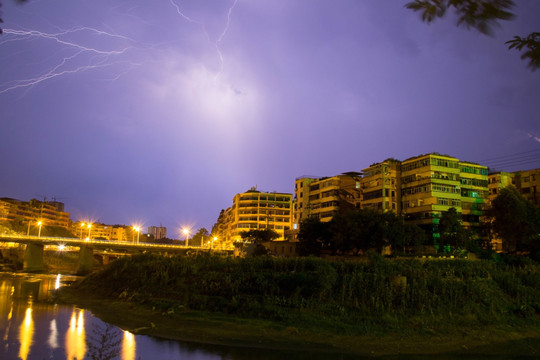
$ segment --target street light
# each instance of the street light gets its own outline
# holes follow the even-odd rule
[[[81,229],[80,230],[80,238],[82,241],[83,237],[83,227],[86,225],[83,221],[80,225]]]
[[[38,221],[37,224],[39,227],[38,233],[38,237],[40,237],[42,225],[42,221]]]
[[[88,224],[87,226],[88,230],[88,235],[87,240],[88,240],[90,239],[91,231],[92,224]]]
[[[189,230],[185,228],[184,227],[183,232],[186,236],[185,246],[187,247],[188,246],[189,234]]]
[[[214,235],[213,240],[211,243],[211,250],[213,246],[213,244],[216,240],[217,242],[217,238],[218,239],[216,235],[215,237]]]
[[[140,229],[141,231],[140,227],[136,226],[134,226],[133,229],[134,230],[137,232],[137,239],[136,243],[138,244],[139,243],[139,239]]]

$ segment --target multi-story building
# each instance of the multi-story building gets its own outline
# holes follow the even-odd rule
[[[540,191],[540,169],[532,169],[534,170],[521,171],[515,172],[515,186],[525,198],[533,203],[536,207],[540,207],[540,194],[537,192]]]
[[[501,190],[506,187],[511,185],[515,185],[515,173],[501,172],[496,172],[488,174],[488,205],[497,197]]]
[[[388,159],[380,163],[373,164],[369,167],[363,170],[363,175],[361,181],[361,188],[362,192],[361,201],[357,202],[357,207],[366,208],[384,212],[389,211],[397,213],[401,213],[401,197],[400,193],[401,177],[401,162],[394,159]]]
[[[360,200],[360,174],[351,172],[330,177],[300,177],[295,180],[295,189],[293,227],[296,229],[301,221],[309,217],[314,217],[319,219],[323,222],[330,221],[335,214],[355,208],[355,203]]]
[[[9,198],[0,198],[0,221],[15,221],[19,220],[25,223],[32,224],[42,220],[43,226],[56,226],[68,229],[70,226],[69,213],[64,211],[64,204],[56,201],[50,201],[50,202],[33,199],[27,202]]]
[[[243,193],[236,194],[233,199],[233,204],[230,209],[223,211],[223,215],[214,228],[218,228],[221,233],[218,237],[218,242],[226,241],[228,244],[241,239],[240,233],[244,231],[254,230],[269,229],[276,231],[280,237],[278,240],[284,240],[285,231],[291,229],[292,219],[292,194],[272,192],[261,192],[252,187],[251,189]]]
[[[73,234],[83,239],[85,238],[100,239],[116,241],[133,241],[136,233],[131,226],[119,225],[108,225],[100,223],[94,223],[79,221],[72,223],[71,229]]]
[[[461,205],[462,225],[466,228],[473,230],[479,233],[481,229],[481,223],[487,206],[489,193],[488,183],[488,167],[477,164],[468,162],[459,162],[460,172],[461,196]]]
[[[152,226],[148,227],[148,234],[154,236],[154,239],[159,240],[167,237],[167,232],[166,227],[160,226],[159,227],[155,226]]]
[[[429,232],[436,233],[439,215],[443,212],[454,206],[460,213],[461,207],[460,172],[458,159],[452,157],[435,154],[428,154],[410,158],[401,163],[401,183],[402,213],[407,221],[417,224]]]
[[[488,167],[468,162],[462,162],[458,159],[450,156],[433,153],[410,158],[401,163],[401,181],[402,213],[405,219],[422,227],[437,238],[439,219],[442,213],[448,211],[452,206],[461,214],[463,226],[474,231],[480,232],[480,219],[483,214],[485,204],[488,194]]]

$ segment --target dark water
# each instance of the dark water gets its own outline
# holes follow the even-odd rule
[[[52,292],[64,283],[74,281],[73,277],[58,275],[31,275],[0,273],[0,359],[76,359],[80,360],[96,358],[110,352],[117,355],[115,359],[129,360],[136,359],[195,359],[200,360],[223,359],[324,359],[328,358],[335,359],[354,358],[345,356],[303,352],[277,351],[271,350],[204,345],[174,341],[166,341],[142,335],[134,335],[129,332],[110,325],[93,316],[89,311],[72,306],[54,304],[50,301]]]

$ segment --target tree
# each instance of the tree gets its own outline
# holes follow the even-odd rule
[[[503,246],[503,251],[511,253],[529,251],[538,251],[540,240],[540,212],[533,204],[522,196],[515,187],[510,186],[501,190],[499,194],[492,202],[491,215],[493,218],[492,226],[495,233],[500,236]]]
[[[330,247],[330,240],[329,223],[322,223],[319,218],[310,217],[301,221],[298,236],[299,243],[297,247],[298,254],[302,256],[314,255],[319,256],[322,250]]]
[[[443,245],[445,247],[464,248],[466,246],[468,237],[466,231],[463,227],[461,221],[461,215],[453,206],[447,211],[442,213],[440,220],[439,219],[438,229],[440,237],[440,245]]]
[[[280,236],[276,231],[269,229],[264,229],[262,230],[256,230],[242,231],[240,234],[241,238],[246,242],[251,243],[246,247],[244,249],[244,244],[237,245],[242,248],[244,252],[248,255],[257,256],[268,255],[268,249],[262,244],[279,238]]]
[[[483,34],[487,35],[491,35],[494,26],[498,26],[500,20],[510,20],[514,18],[514,14],[510,10],[515,6],[514,1],[510,0],[414,0],[405,5],[408,9],[421,12],[421,17],[424,22],[430,23],[437,18],[441,18],[445,16],[449,10],[453,10],[458,18],[457,25],[469,28],[474,28]],[[511,50],[514,48],[521,51],[524,47],[528,49],[521,57],[523,59],[529,59],[528,67],[533,71],[540,68],[540,33],[534,32],[523,38],[516,36],[511,40],[506,42]]]
[[[244,241],[252,242],[253,243],[260,244],[264,242],[268,242],[276,239],[281,236],[275,231],[270,229],[264,229],[260,230],[255,230],[243,231],[239,234]]]
[[[197,232],[190,240],[190,245],[201,246],[203,245],[204,239],[209,240],[210,234],[206,228],[200,228]]]

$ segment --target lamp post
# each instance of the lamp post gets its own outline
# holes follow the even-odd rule
[[[185,246],[187,247],[188,246],[189,236],[189,230],[184,228],[183,231],[183,232],[186,236]]]
[[[86,224],[83,221],[80,225],[81,229],[80,230],[80,238],[82,241],[83,237],[83,228],[84,228]]]
[[[140,243],[139,242],[139,238],[140,230],[141,230],[138,226],[134,226],[133,229],[134,230],[137,232],[137,237],[136,244]]]
[[[211,250],[213,248],[213,244],[216,240],[217,242],[217,236],[214,236],[212,241],[211,244]]]
[[[39,227],[38,234],[38,238],[40,237],[42,225],[42,221],[38,221],[37,224]]]
[[[90,239],[92,224],[88,224],[87,226],[88,230],[88,236],[87,240],[88,240]]]

